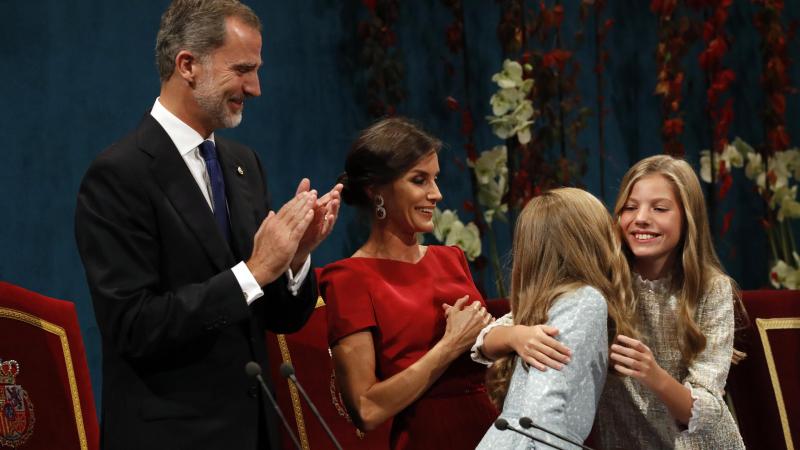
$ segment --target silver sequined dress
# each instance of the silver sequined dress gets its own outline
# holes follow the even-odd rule
[[[634,273],[634,289],[638,298],[638,313],[643,341],[652,350],[657,363],[674,378],[690,389],[694,400],[689,424],[686,429],[681,429],[660,400],[649,390],[632,378],[609,375],[598,409],[596,429],[599,447],[605,449],[744,449],[743,443],[735,423],[723,399],[723,394],[733,350],[734,316],[731,283],[727,277],[721,276],[711,281],[710,288],[698,304],[695,320],[707,341],[705,350],[688,366],[682,364],[677,338],[676,295],[670,288],[669,280],[646,281]]]
[[[586,286],[559,297],[548,312],[548,324],[559,329],[558,339],[572,350],[572,361],[560,371],[551,369],[543,372],[533,368],[526,369],[520,359],[516,357],[515,368],[500,417],[505,418],[513,426],[519,428],[518,421],[521,416],[528,416],[536,424],[563,435],[577,442],[583,442],[590,432],[596,409],[607,373],[608,355],[607,320],[607,304],[601,293],[593,287]],[[477,448],[481,450],[499,449],[549,449],[553,447],[537,443],[510,430],[502,431],[492,427],[487,432]],[[539,431],[528,430],[538,437],[563,449],[579,448]],[[485,329],[473,350],[473,359],[485,363],[490,362],[481,358],[477,350],[482,344]],[[510,325],[512,321],[510,315],[506,315],[492,325]]]

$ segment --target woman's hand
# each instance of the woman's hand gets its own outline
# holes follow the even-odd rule
[[[456,301],[452,306],[445,304],[442,305],[446,319],[446,329],[441,341],[445,343],[459,355],[469,349],[474,343],[480,331],[494,319],[479,301],[474,301],[468,306],[469,296],[464,296]]]
[[[623,335],[617,335],[616,343],[611,346],[610,359],[615,362],[614,367],[619,373],[636,379],[651,390],[658,391],[665,380],[664,376],[671,378],[658,364],[655,359],[651,350],[644,344],[640,341]]]
[[[563,365],[570,362],[571,350],[554,338],[560,332],[557,328],[546,325],[527,326],[523,325],[515,325],[509,329],[509,345],[527,364],[541,371],[545,371],[548,367],[559,370],[563,368]]]

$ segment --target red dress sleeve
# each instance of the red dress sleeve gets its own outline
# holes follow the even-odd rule
[[[325,267],[320,274],[319,283],[320,292],[325,303],[328,328],[328,342],[331,347],[340,339],[353,333],[375,327],[377,323],[368,285],[370,277],[353,268],[341,263],[335,263]]]

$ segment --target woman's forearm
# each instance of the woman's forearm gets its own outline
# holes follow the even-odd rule
[[[423,395],[426,390],[439,378],[449,365],[458,355],[444,341],[440,341],[436,345],[417,361],[407,368],[384,380],[378,381],[374,374],[374,367],[362,365],[364,353],[357,348],[350,348],[339,345],[333,349],[337,376],[344,398],[355,424],[361,429],[368,431],[375,428],[404,409]]]

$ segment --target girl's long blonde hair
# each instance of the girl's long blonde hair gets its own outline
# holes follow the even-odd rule
[[[558,296],[585,285],[593,286],[603,294],[608,304],[609,345],[618,333],[636,337],[633,313],[635,307],[630,285],[630,271],[611,217],[601,202],[588,192],[574,188],[559,188],[545,193],[531,200],[521,213],[516,224],[513,246],[510,304],[515,324],[533,325],[545,323],[548,319],[548,310]],[[500,358],[487,373],[487,385],[492,399],[498,407],[502,406],[514,367],[515,355]]]
[[[618,219],[635,183],[644,177],[652,175],[659,175],[665,178],[670,184],[683,212],[683,220],[681,238],[677,247],[677,255],[672,273],[672,285],[678,289],[678,339],[683,362],[688,365],[706,347],[706,339],[694,319],[698,303],[710,287],[711,281],[720,276],[728,278],[722,268],[713,246],[705,203],[699,180],[690,165],[684,161],[667,155],[656,155],[641,160],[630,168],[623,178],[614,210]],[[626,243],[625,252],[632,267],[635,258]],[[736,284],[730,281],[736,295]]]

